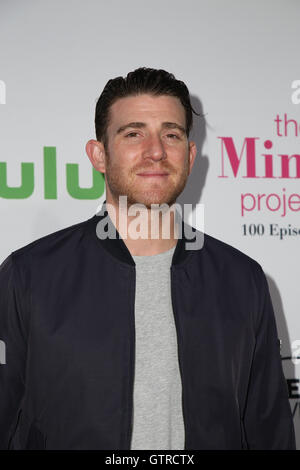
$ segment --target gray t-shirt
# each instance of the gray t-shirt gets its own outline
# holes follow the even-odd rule
[[[182,409],[182,388],[178,357],[176,329],[172,306],[170,268],[176,245],[172,249],[156,255],[146,256],[132,256],[136,264],[135,330],[136,334],[136,346],[133,409],[133,431],[131,445],[131,450],[183,450],[185,437]]]

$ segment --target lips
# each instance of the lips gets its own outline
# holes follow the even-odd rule
[[[160,171],[146,171],[148,172],[143,172],[136,174],[139,176],[167,176],[168,174],[168,173]]]

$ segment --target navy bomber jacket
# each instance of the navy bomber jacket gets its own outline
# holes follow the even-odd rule
[[[107,213],[104,201],[101,212],[84,221],[41,238],[11,253],[0,266],[0,336],[2,352],[0,370],[0,449],[86,449],[129,450],[131,444],[135,353],[135,263],[121,236],[100,239],[97,233],[97,224]],[[185,431],[185,449],[295,449],[295,434],[286,381],[283,374],[277,329],[266,277],[259,263],[233,247],[205,233],[202,249],[186,249],[185,227],[175,249],[170,270],[172,303],[178,343],[178,355],[182,384],[182,402]]]

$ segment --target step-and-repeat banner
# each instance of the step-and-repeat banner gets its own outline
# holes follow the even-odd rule
[[[107,81],[142,66],[165,69],[186,83],[190,91],[193,106],[203,117],[194,116],[194,126],[190,138],[195,141],[198,149],[196,161],[186,187],[177,202],[193,205],[194,211],[188,221],[197,221],[198,204],[204,204],[204,228],[207,233],[232,245],[258,261],[266,273],[275,312],[278,334],[281,341],[281,355],[297,437],[297,447],[300,448],[300,329],[299,306],[300,252],[300,76],[299,57],[300,31],[300,2],[294,0],[208,1],[124,1],[30,0],[2,0],[0,4],[0,206],[1,228],[0,263],[12,251],[40,237],[91,217],[105,199],[104,177],[93,169],[85,152],[85,143],[95,137],[94,124],[95,103]]]

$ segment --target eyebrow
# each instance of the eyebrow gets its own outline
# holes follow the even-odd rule
[[[116,130],[116,135],[121,133],[128,128],[144,128],[147,126],[146,123],[142,122],[130,122],[118,128],[117,132]],[[162,124],[162,128],[175,129],[173,128],[177,129],[183,133],[186,134],[186,129],[182,126],[174,122],[163,122]]]

